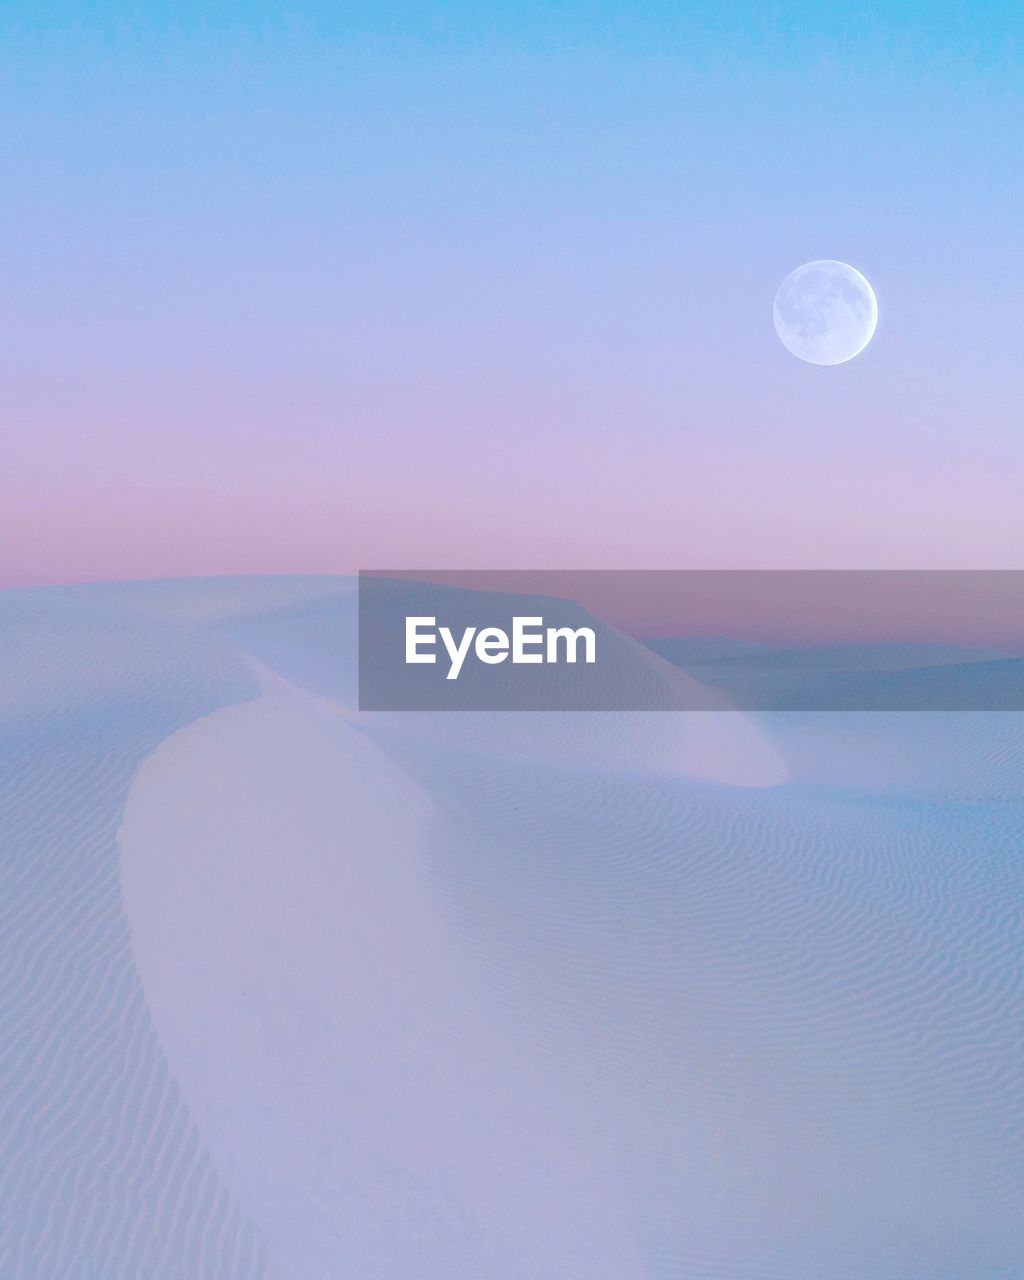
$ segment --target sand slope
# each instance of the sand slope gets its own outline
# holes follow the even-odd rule
[[[225,1192],[154,1034],[122,907],[116,834],[125,798],[139,763],[168,733],[217,706],[253,695],[254,683],[235,657],[200,637],[108,612],[85,601],[10,592],[0,598],[0,1217],[0,1274],[7,1280],[220,1280],[224,1276],[265,1280],[277,1274],[252,1223]]]

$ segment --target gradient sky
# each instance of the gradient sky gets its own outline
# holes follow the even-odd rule
[[[15,0],[0,16],[2,147],[0,409],[0,585],[207,573],[340,572],[377,565],[592,567],[1020,567],[1024,532],[1024,168],[1024,77],[1017,5],[633,4],[312,4],[285,6],[102,3],[40,7]],[[796,265],[821,256],[849,260],[873,281],[882,315],[874,343],[852,364],[823,369],[799,363],[777,341],[770,308],[777,284]]]

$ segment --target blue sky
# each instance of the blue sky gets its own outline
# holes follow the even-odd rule
[[[19,3],[2,19],[5,198],[0,209],[5,258],[0,403],[11,459],[0,495],[0,571],[8,581],[254,570],[325,570],[432,559],[439,563],[660,564],[1011,564],[1023,533],[1020,345],[1022,70],[1012,6],[558,5],[225,6],[53,6],[44,13]],[[880,297],[880,331],[864,357],[823,377],[786,357],[770,325],[771,296],[788,270],[814,257],[841,257],[867,273]]]

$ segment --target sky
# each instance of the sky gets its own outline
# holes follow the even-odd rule
[[[1023,279],[1024,53],[1014,4],[574,4],[442,3],[253,5],[14,3],[0,15],[0,337],[0,585],[234,573],[344,573],[371,567],[716,568],[1020,568],[1024,542]],[[879,331],[863,355],[841,367],[806,366],[784,350],[771,324],[774,290],[796,265],[836,257],[864,271],[879,298]]]

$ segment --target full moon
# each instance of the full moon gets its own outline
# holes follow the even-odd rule
[[[774,324],[780,340],[792,354],[807,362],[819,365],[836,365],[850,360],[862,352],[874,335],[878,318],[877,300],[869,281],[853,267],[835,260],[817,260],[798,267],[780,285],[774,301]]]

